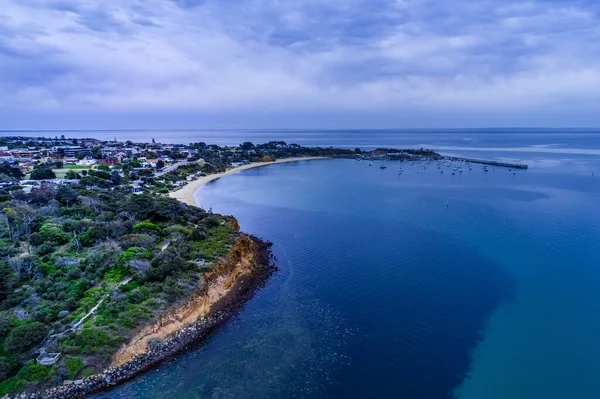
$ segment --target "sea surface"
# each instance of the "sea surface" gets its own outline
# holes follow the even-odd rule
[[[550,399],[600,399],[600,134],[591,132],[449,132],[393,133],[316,135],[302,143],[303,133],[279,133],[276,139],[304,144],[356,147],[421,146],[459,155],[517,161],[530,164],[529,170],[512,172],[506,168],[458,165],[388,162],[383,170],[378,163],[342,159],[295,162],[251,169],[214,181],[196,192],[196,201],[203,207],[236,216],[243,230],[272,241],[280,270],[261,291],[203,345],[129,383],[97,397],[122,398],[266,398]]]

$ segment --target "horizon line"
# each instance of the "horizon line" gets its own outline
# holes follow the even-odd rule
[[[355,132],[376,131],[408,131],[412,130],[445,131],[453,131],[496,130],[516,130],[520,129],[535,130],[595,130],[600,131],[600,127],[457,127],[439,128],[415,127],[413,128],[128,128],[106,129],[7,129],[0,129],[0,133],[13,133],[54,132],[129,132],[154,131],[158,132],[165,131],[255,131],[333,131]]]

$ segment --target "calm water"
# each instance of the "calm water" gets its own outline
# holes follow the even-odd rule
[[[422,143],[439,143],[457,153],[531,162],[532,168],[514,175],[503,168],[491,168],[487,174],[477,165],[453,176],[447,167],[442,175],[435,165],[402,165],[404,174],[398,175],[399,163],[389,162],[387,170],[352,160],[307,161],[253,169],[215,181],[197,192],[199,205],[236,216],[244,230],[272,240],[281,270],[230,322],[211,337],[207,344],[106,395],[112,398],[262,398],[387,397],[419,399],[600,398],[600,211],[600,156],[576,150],[600,150],[599,134],[572,141],[542,134],[536,139],[504,134],[504,140],[480,138],[476,145],[467,146],[462,139],[441,143],[440,137],[419,136]]]

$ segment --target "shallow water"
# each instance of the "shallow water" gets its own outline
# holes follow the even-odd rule
[[[440,173],[436,165],[388,163],[387,170],[352,160],[327,160],[275,165],[248,170],[213,182],[196,192],[199,205],[236,216],[244,230],[273,241],[281,272],[203,346],[107,394],[111,398],[345,397],[470,398],[600,398],[600,269],[600,214],[596,208],[600,197],[600,176],[591,176],[591,171],[600,169],[598,155],[542,153],[518,150],[553,144],[551,139],[516,142],[492,156],[530,162],[531,169],[514,174],[503,168],[492,168],[486,173],[479,164],[452,176],[450,167]],[[459,154],[484,157],[493,153],[480,147],[452,150]],[[573,143],[563,148],[579,148]]]

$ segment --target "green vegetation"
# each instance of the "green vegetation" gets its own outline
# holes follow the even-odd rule
[[[15,378],[10,378],[0,382],[0,396],[4,396],[8,393],[13,392],[20,390],[23,386],[24,383],[23,380]]]
[[[66,361],[67,370],[69,379],[72,379],[83,369],[84,365],[83,361],[78,357],[69,357]]]
[[[33,361],[30,361],[20,370],[17,377],[28,382],[38,382],[49,376],[52,372],[52,368],[37,364]]]
[[[49,185],[36,186],[27,194],[18,189],[10,192],[0,188],[0,394],[17,390],[31,383],[45,386],[78,376],[84,377],[106,364],[118,347],[129,339],[134,329],[196,290],[205,273],[227,252],[238,236],[233,227],[233,219],[205,211],[153,193],[132,193],[129,187],[116,184],[113,174],[100,170],[85,178],[102,180],[100,187],[89,189],[77,184],[59,188]],[[37,350],[43,341],[48,353],[62,354],[56,366],[48,367],[36,363]],[[75,330],[71,327],[99,303],[102,303],[83,323],[80,329]],[[51,330],[58,338],[46,340]]]
[[[28,323],[22,324],[12,330],[5,341],[5,348],[6,352],[21,353],[33,347],[41,342],[49,331],[48,327],[42,323],[37,322]]]
[[[46,168],[36,168],[31,172],[30,177],[31,180],[45,180],[52,179],[56,178],[56,176],[52,169]]]
[[[7,162],[2,162],[0,165],[0,181],[7,181],[18,180],[23,179],[24,175],[19,169],[12,166]]]

